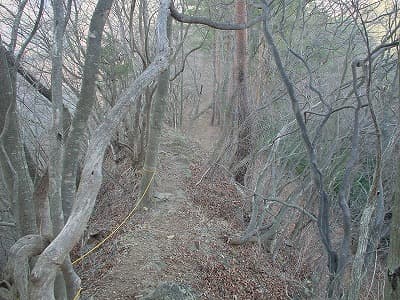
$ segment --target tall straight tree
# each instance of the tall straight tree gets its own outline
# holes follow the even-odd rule
[[[247,29],[235,31],[235,40],[236,46],[234,58],[234,95],[233,99],[237,104],[238,143],[233,162],[240,163],[235,173],[235,178],[237,182],[244,184],[247,166],[244,160],[250,154],[251,148],[250,144],[251,136],[251,127],[247,118],[249,114],[249,108],[248,91],[247,78],[248,70],[247,65],[248,61],[247,44]],[[235,21],[239,24],[245,24],[247,21],[247,6],[245,0],[237,0],[235,7]]]
[[[61,178],[62,161],[63,111],[63,74],[62,70],[63,66],[63,55],[64,47],[63,43],[66,24],[65,14],[69,15],[69,11],[64,11],[64,4],[62,0],[55,0],[53,3],[53,16],[54,20],[53,31],[52,60],[51,83],[51,93],[53,113],[53,129],[49,138],[51,145],[51,151],[49,157],[48,168],[49,186],[48,195],[51,218],[45,218],[52,221],[52,229],[45,233],[50,235],[57,234],[62,228],[64,224],[62,207],[61,190],[62,176]],[[56,299],[67,299],[67,292],[64,277],[59,269],[55,281],[54,289]],[[71,291],[69,298],[73,297],[73,291]],[[68,5],[69,9],[72,6]],[[74,274],[74,277],[78,275]]]
[[[88,120],[96,100],[96,79],[98,72],[98,68],[101,51],[101,44],[104,28],[113,0],[99,0],[97,4],[90,23],[87,43],[86,56],[83,71],[83,76],[79,98],[76,109],[75,115],[72,121],[71,130],[65,144],[65,150],[63,162],[62,177],[63,180],[61,190],[62,202],[65,221],[67,220],[72,209],[76,191],[76,179],[79,159],[82,155],[83,145],[87,139]]]
[[[391,300],[400,299],[400,156],[399,158],[400,143],[397,141],[397,151],[394,152],[397,153],[397,174],[395,188],[395,192],[393,198],[391,210],[392,210],[390,241],[390,245],[389,254],[387,262],[387,270],[385,288],[385,300]],[[398,58],[397,66],[398,68],[398,72],[400,72],[400,45],[397,46]],[[400,76],[398,76],[398,92],[400,98]],[[400,107],[399,105],[398,118],[398,127],[400,124]]]
[[[152,103],[151,108],[148,141],[143,170],[143,176],[141,180],[141,193],[143,196],[143,201],[144,205],[148,205],[151,198],[151,185],[157,165],[158,153],[165,109],[167,99],[169,90],[169,68],[168,68],[162,72],[159,77],[155,98]],[[169,15],[167,23],[167,32],[168,38],[170,41],[171,33],[171,26],[172,20]]]

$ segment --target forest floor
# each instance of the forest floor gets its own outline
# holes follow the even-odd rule
[[[160,283],[173,282],[190,286],[199,299],[304,299],[300,286],[307,281],[308,271],[304,266],[296,264],[296,258],[282,251],[275,260],[257,243],[235,246],[226,243],[227,237],[241,232],[245,227],[243,223],[243,200],[229,178],[221,172],[214,172],[213,176],[203,176],[208,167],[208,159],[214,143],[218,140],[219,131],[209,125],[209,117],[205,113],[184,133],[167,127],[164,131],[160,152],[160,161],[155,180],[155,195],[152,208],[139,210],[118,233],[102,247],[80,263],[78,269],[83,282],[83,298],[94,299],[140,299],[156,288]],[[127,150],[121,150],[121,161],[115,164],[110,155],[106,157],[104,181],[87,234],[82,242],[81,249],[76,249],[74,257],[81,255],[110,233],[115,227],[128,213],[138,199],[140,171],[132,169]]]

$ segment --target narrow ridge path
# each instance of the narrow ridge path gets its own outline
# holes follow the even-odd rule
[[[209,125],[209,116],[204,114],[192,124],[186,132],[187,137],[179,131],[166,128],[163,133],[160,149],[160,162],[155,179],[155,190],[154,207],[137,212],[124,228],[106,248],[91,257],[89,268],[102,264],[86,278],[86,288],[83,294],[83,299],[107,300],[142,299],[162,283],[176,283],[191,287],[199,299],[287,299],[299,295],[295,282],[301,277],[302,269],[294,269],[293,259],[282,253],[278,264],[272,262],[270,256],[256,243],[233,247],[226,243],[226,237],[243,230],[242,217],[243,201],[233,185],[221,172],[216,172],[212,178],[202,177],[207,167],[207,157],[218,137],[218,130]],[[109,208],[124,200],[132,206],[128,199],[136,193],[126,194],[114,184],[113,200],[106,202]],[[122,176],[126,187],[135,180],[130,174],[129,167],[118,166],[126,172],[120,170],[114,173],[128,174]],[[101,210],[108,212],[103,203]],[[107,198],[108,192],[104,192],[103,198]],[[115,219],[120,219],[124,216],[118,215]],[[119,195],[121,199],[115,199],[115,195]],[[96,259],[104,261],[96,263]],[[198,184],[200,177],[202,181]]]
[[[143,214],[144,221],[137,224],[132,220],[127,226],[125,232],[116,238],[117,248],[124,248],[117,259],[117,263],[101,280],[102,289],[98,286],[93,293],[94,299],[138,299],[147,294],[161,282],[180,282],[184,283],[196,281],[198,271],[197,267],[184,259],[185,254],[198,251],[201,244],[201,251],[207,251],[208,244],[220,242],[215,237],[217,228],[202,211],[191,202],[186,193],[186,184],[191,175],[190,166],[193,160],[200,160],[197,153],[200,149],[195,146],[183,135],[178,132],[167,128],[164,132],[160,152],[160,165],[155,178],[156,191],[154,199],[154,207],[138,214]]]

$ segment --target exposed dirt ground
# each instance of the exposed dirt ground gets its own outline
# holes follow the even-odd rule
[[[172,282],[183,283],[192,287],[199,299],[289,299],[295,296],[302,298],[298,282],[306,280],[307,270],[292,263],[293,259],[289,253],[282,253],[273,263],[267,252],[258,244],[239,246],[231,246],[226,243],[226,237],[239,232],[244,229],[242,214],[243,201],[230,181],[220,172],[215,172],[212,178],[203,175],[208,166],[207,157],[218,136],[218,130],[208,125],[209,117],[205,114],[197,120],[186,134],[167,128],[163,135],[160,156],[160,165],[155,178],[156,191],[153,208],[137,212],[115,237],[101,248],[83,261],[79,267],[79,272],[83,280],[83,297],[92,297],[96,299],[139,299],[163,282]],[[133,207],[138,195],[139,171],[133,170],[128,159],[123,159],[117,164],[107,157],[105,164],[105,173],[104,182],[87,236],[89,243],[80,249],[76,249],[75,256],[83,253],[107,235],[114,227]],[[122,156],[130,154],[122,152]]]

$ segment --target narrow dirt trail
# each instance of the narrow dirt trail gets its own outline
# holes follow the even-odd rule
[[[185,177],[190,176],[189,164],[191,159],[189,155],[190,151],[186,147],[184,138],[169,130],[168,137],[163,137],[163,143],[161,147],[161,164],[155,177],[156,191],[156,197],[154,201],[154,207],[147,211],[140,212],[145,220],[136,225],[134,220],[127,225],[126,232],[118,237],[117,245],[124,248],[123,253],[117,259],[117,263],[104,277],[102,281],[104,288],[98,290],[94,293],[95,299],[135,299],[147,293],[151,289],[156,287],[160,281],[173,281],[177,279],[172,267],[182,270],[186,274],[184,265],[171,264],[169,260],[183,247],[194,247],[194,243],[187,245],[187,241],[200,234],[201,221],[203,217],[199,211],[193,211],[187,199],[184,189]]]
[[[188,259],[188,254],[200,251],[208,252],[208,245],[219,242],[216,237],[219,237],[218,227],[197,207],[187,198],[187,181],[191,176],[190,164],[194,161],[200,161],[204,159],[204,154],[212,148],[212,144],[218,134],[216,129],[208,126],[205,131],[205,117],[201,117],[196,123],[196,127],[192,127],[191,132],[199,134],[200,138],[192,137],[200,143],[194,143],[178,132],[167,128],[164,132],[160,152],[160,165],[155,180],[156,191],[154,201],[154,207],[146,211],[139,212],[124,229],[124,233],[117,236],[114,245],[123,250],[119,253],[114,266],[90,289],[85,293],[92,295],[96,299],[139,299],[153,289],[161,282],[193,282],[197,280],[196,275],[199,271],[196,265],[186,261],[181,255]]]
[[[162,283],[172,282],[191,287],[198,299],[288,299],[288,293],[293,294],[293,288],[282,280],[279,268],[273,265],[262,248],[256,244],[233,247],[226,244],[226,237],[244,229],[241,220],[242,200],[229,180],[221,174],[215,174],[212,178],[202,177],[207,168],[206,164],[207,156],[218,137],[217,129],[209,126],[209,116],[205,114],[198,118],[186,132],[186,136],[178,131],[166,128],[163,135],[160,152],[160,165],[155,178],[155,189],[154,208],[137,212],[111,242],[91,258],[83,269],[84,288],[83,299],[141,299]],[[103,215],[99,213],[94,218],[113,218],[114,214],[108,213],[115,203],[108,200],[106,205],[102,204]],[[120,180],[125,187],[134,181],[129,168],[123,172],[118,170],[114,173],[122,173],[124,178]],[[132,190],[130,195],[113,183],[113,189],[118,188],[119,201],[133,196],[137,191]],[[122,211],[113,219],[122,219],[129,209],[125,207]],[[125,202],[125,206],[133,207],[133,203]],[[106,191],[101,198],[108,198]],[[88,272],[91,267],[97,271]]]

